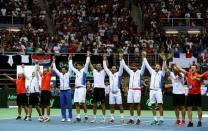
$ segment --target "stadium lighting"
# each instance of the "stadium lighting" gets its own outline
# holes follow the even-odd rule
[[[166,30],[165,33],[168,34],[177,34],[180,33],[176,30]]]
[[[17,28],[9,28],[6,30],[13,32],[19,32],[21,30]]]
[[[200,30],[188,30],[188,34],[199,34],[200,32]]]

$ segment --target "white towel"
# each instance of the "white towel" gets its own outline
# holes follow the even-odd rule
[[[9,57],[8,62],[9,65],[12,66],[14,62],[13,61],[13,55],[6,55]]]
[[[29,63],[29,55],[21,55],[21,62],[24,63]]]

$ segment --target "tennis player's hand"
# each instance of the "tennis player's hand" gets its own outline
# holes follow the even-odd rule
[[[105,52],[103,55],[103,60],[107,60],[107,54]]]
[[[147,53],[145,52],[147,51],[142,51],[142,57],[145,58],[146,58]]]
[[[68,60],[72,60],[72,54],[69,54],[68,59]]]
[[[123,58],[123,53],[119,53],[119,60],[122,60]]]
[[[87,51],[87,57],[90,57],[91,53],[90,51]]]
[[[57,57],[53,56],[53,63],[55,63],[56,58]]]

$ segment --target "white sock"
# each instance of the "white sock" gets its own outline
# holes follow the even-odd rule
[[[134,120],[134,116],[130,116],[130,119],[133,120]]]
[[[124,113],[121,113],[121,119],[124,119]]]
[[[156,122],[157,120],[157,116],[153,116],[153,118]]]
[[[164,121],[162,120],[164,120],[162,115],[161,117],[160,115],[160,120]]]
[[[115,120],[114,119],[114,114],[111,114],[111,119]]]
[[[137,119],[141,120],[141,116],[138,116]]]
[[[77,114],[77,118],[80,118],[80,114]]]
[[[103,119],[106,120],[106,116],[104,115],[103,114]]]

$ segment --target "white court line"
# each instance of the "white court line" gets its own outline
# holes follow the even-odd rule
[[[137,128],[133,129],[129,128],[126,130],[131,131],[146,131],[144,130],[151,131],[161,131],[161,129],[153,129],[155,128],[151,129],[146,130],[148,129],[141,129]],[[111,128],[109,129],[116,130],[121,130],[122,131],[126,129],[127,128]],[[166,130],[165,128],[165,131],[174,131],[172,130]]]
[[[118,127],[130,125],[132,124],[118,124],[116,125],[106,126],[102,126],[90,128],[81,129],[71,130],[74,131],[83,131],[94,130],[101,129],[110,128],[111,130],[112,127]],[[153,121],[151,120],[152,121],[147,120],[149,121],[142,121],[142,123],[149,123]],[[170,119],[168,120],[172,120],[174,119]],[[116,128],[116,129],[117,129],[118,128]],[[129,130],[129,129],[128,128],[128,130]]]
[[[12,119],[16,120],[16,117],[12,117],[8,118],[0,118],[0,121],[5,120],[11,120],[9,119],[13,120]],[[51,115],[51,117],[56,117],[60,115],[58,115]],[[40,117],[36,115],[31,118],[35,118]]]

